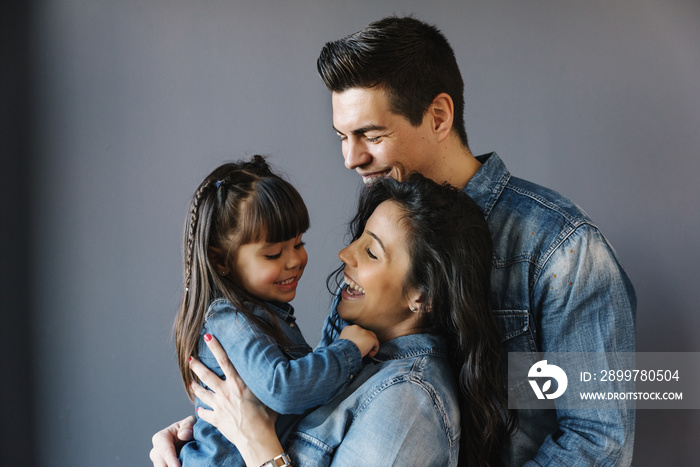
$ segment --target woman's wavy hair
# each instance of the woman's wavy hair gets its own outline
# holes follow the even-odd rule
[[[198,342],[208,307],[216,298],[227,298],[237,310],[259,326],[261,330],[280,343],[288,341],[274,319],[263,320],[248,311],[252,303],[272,313],[264,302],[246,291],[234,266],[237,250],[243,245],[259,241],[274,243],[286,241],[308,230],[310,223],[307,209],[300,195],[292,185],[273,172],[263,156],[255,155],[250,160],[223,164],[206,177],[197,189],[191,201],[184,231],[184,287],[182,300],[174,324],[177,358],[184,384],[190,398],[194,398],[189,385],[198,380],[189,367],[189,357],[198,355]],[[216,264],[224,264],[231,274],[222,275],[215,269]]]
[[[467,194],[447,185],[440,185],[414,172],[401,183],[387,177],[364,189],[361,195],[357,212],[350,224],[352,242],[360,237],[370,216],[381,203],[389,201],[397,204],[402,212],[401,221],[406,230],[407,247],[411,261],[405,281],[405,290],[416,289],[422,293],[422,315],[425,332],[442,335],[449,340],[451,361],[455,374],[459,376],[462,433],[460,451],[460,465],[498,465],[502,447],[515,422],[508,410],[500,358],[500,332],[490,304],[490,278],[492,254],[492,239],[485,220],[478,206]]]

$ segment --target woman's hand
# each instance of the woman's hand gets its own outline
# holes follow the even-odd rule
[[[256,467],[283,452],[274,428],[277,414],[262,404],[241,379],[217,339],[207,334],[205,340],[227,379],[222,379],[212,372],[195,357],[190,360],[191,369],[210,390],[205,389],[201,385],[193,383],[192,388],[196,397],[213,410],[198,408],[198,414],[201,419],[213,425],[231,442],[237,446],[247,465]]]
[[[193,428],[195,421],[194,416],[190,416],[185,419],[174,423],[154,435],[152,439],[153,448],[150,452],[150,458],[153,463],[154,467],[180,467],[177,452],[185,443],[193,438]]]

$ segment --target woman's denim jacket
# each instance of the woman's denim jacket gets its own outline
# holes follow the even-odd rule
[[[266,302],[291,345],[283,347],[279,345],[242,314],[237,311],[228,300],[220,299],[210,304],[200,336],[198,350],[200,360],[220,377],[224,375],[202,338],[207,332],[219,340],[237,371],[254,394],[266,405],[280,414],[301,414],[307,410],[327,402],[350,382],[360,370],[362,359],[360,351],[350,340],[338,340],[313,352],[303,337],[296,323],[292,306],[288,304]],[[245,465],[236,448],[214,427],[198,417],[194,427],[194,440],[183,447],[180,456],[183,466],[212,465]],[[280,416],[277,423],[277,430],[281,435],[300,415],[289,416]],[[257,316],[269,321],[268,314],[260,308],[251,305],[250,309]],[[197,398],[195,407],[206,406]]]
[[[539,359],[536,352],[634,352],[636,297],[632,286],[613,249],[587,215],[573,203],[556,192],[511,176],[498,156],[493,153],[477,158],[483,165],[464,190],[482,208],[493,237],[492,302],[502,333],[503,359],[507,362],[507,352],[532,352],[533,363]],[[519,429],[511,439],[506,456],[506,465],[576,465],[617,466],[631,464],[635,416],[632,410],[557,410],[519,410]],[[526,378],[510,382],[510,391],[530,390]]]
[[[298,425],[282,442],[296,467],[316,467],[332,465],[336,467],[381,466],[397,465],[414,466],[457,466],[460,437],[460,417],[456,383],[447,358],[447,342],[441,337],[428,334],[414,334],[397,338],[381,344],[379,352],[373,359],[366,358],[361,371],[345,390],[327,404],[315,410],[301,420]],[[331,319],[327,319],[320,348],[337,339],[337,331],[330,325]]]

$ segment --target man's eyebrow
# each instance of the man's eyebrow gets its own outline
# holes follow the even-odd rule
[[[368,132],[373,131],[381,131],[386,130],[386,127],[379,125],[371,124],[366,126],[355,129],[350,132],[354,135],[361,135]],[[335,133],[344,134],[343,133],[333,126],[333,129],[337,132]]]
[[[383,243],[379,237],[374,233],[368,230],[366,232],[378,242],[383,251],[384,251],[385,255],[389,256],[389,255],[386,250]]]

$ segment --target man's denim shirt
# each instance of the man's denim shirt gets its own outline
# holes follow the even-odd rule
[[[533,352],[533,364],[539,352],[634,352],[636,297],[632,286],[613,249],[587,215],[576,205],[556,192],[511,176],[498,155],[492,153],[477,158],[483,165],[464,190],[482,208],[493,237],[492,302],[502,333],[503,358],[507,363],[507,352]],[[632,457],[635,415],[631,410],[558,410],[519,410],[519,429],[508,446],[507,465],[630,465]]]
[[[198,350],[200,360],[221,378],[223,372],[202,338],[208,332],[220,341],[233,365],[251,390],[264,404],[281,414],[300,414],[309,409],[327,402],[350,382],[361,368],[362,358],[358,347],[348,340],[338,340],[313,352],[298,328],[292,306],[288,304],[266,302],[291,345],[282,347],[242,314],[238,312],[228,300],[220,299],[210,304],[200,336]],[[198,417],[194,427],[194,440],[183,447],[180,456],[185,466],[210,465],[245,465],[236,448],[214,427]],[[301,416],[280,416],[276,426],[280,435]],[[258,317],[270,322],[268,315],[263,309],[251,305],[249,309]],[[197,398],[195,407],[206,406]]]
[[[397,338],[381,344],[379,352],[373,359],[366,358],[361,371],[345,390],[330,402],[307,415],[282,443],[296,467],[405,465],[410,466],[457,466],[460,435],[460,417],[456,383],[447,358],[447,343],[444,338],[428,334],[414,334]],[[337,335],[327,318],[320,348],[334,341]],[[335,316],[335,305],[331,314]]]

